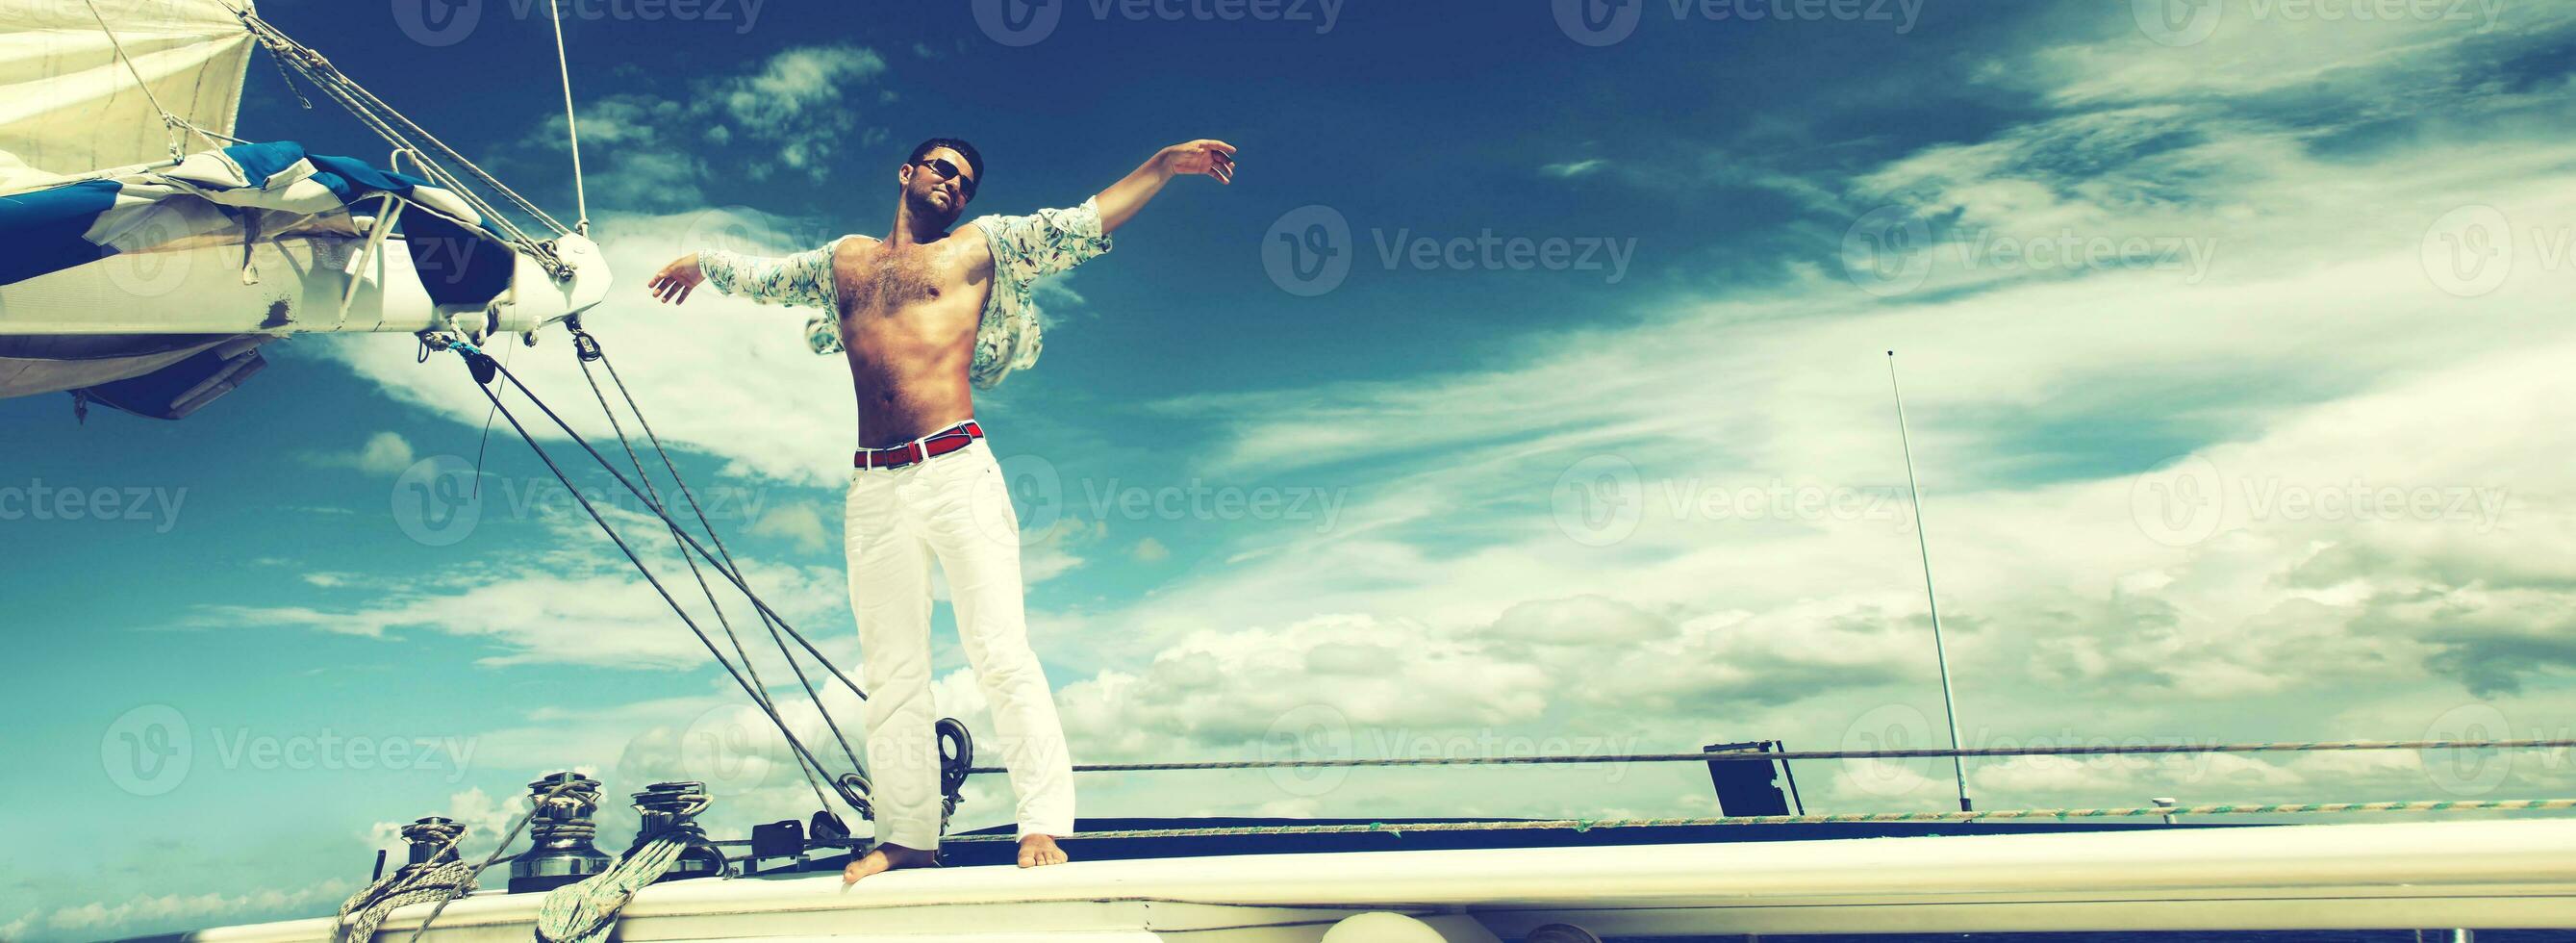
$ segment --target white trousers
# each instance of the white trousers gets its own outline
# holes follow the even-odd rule
[[[976,745],[979,758],[999,753],[1016,797],[1017,834],[1067,835],[1074,829],[1074,802],[1069,751],[1043,668],[1027,640],[1022,592],[1019,529],[1001,469],[982,438],[963,448],[904,467],[854,470],[846,500],[845,535],[849,583],[862,649],[867,754],[878,841],[928,850],[938,844],[941,797],[931,670],[932,556],[946,575],[964,653],[980,679],[999,743]]]

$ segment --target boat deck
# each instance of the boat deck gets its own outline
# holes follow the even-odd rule
[[[616,940],[887,939],[918,941],[1086,940],[1317,941],[1337,922],[1364,911],[1410,915],[1417,931],[1453,943],[1523,936],[1543,924],[1572,924],[1604,937],[1901,932],[2576,927],[2576,819],[2204,828],[2120,828],[2038,833],[1952,826],[1933,836],[1502,848],[1459,848],[1089,860],[1029,871],[1001,864],[889,872],[844,890],[836,874],[808,874],[670,882],[643,890],[624,911]],[[540,895],[480,894],[452,905],[425,938],[438,942],[528,940]],[[328,940],[329,919],[208,930],[177,939],[212,941]],[[377,939],[403,941],[430,908],[420,904],[394,912]]]

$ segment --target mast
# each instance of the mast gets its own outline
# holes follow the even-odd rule
[[[1897,376],[1894,350],[1888,350],[1889,371],[1912,501],[1912,506],[1926,586],[1926,593],[1950,743],[1960,811],[1974,811],[1965,783],[1963,758],[1957,754],[1960,742],[1951,681],[1946,664],[1946,651],[1941,635],[1937,602],[1928,550],[1928,538],[1924,530],[1920,494],[1910,450],[1910,441]]]

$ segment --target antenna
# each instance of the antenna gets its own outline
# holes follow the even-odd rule
[[[1928,538],[1923,527],[1921,498],[1910,451],[1910,435],[1907,430],[1900,388],[1898,384],[1894,350],[1888,350],[1889,371],[1912,501],[1912,507],[1925,578],[1926,592],[1950,742],[1955,779],[1961,812],[1974,811],[1965,784],[1963,758],[1957,754],[1960,741],[1950,678],[1946,665],[1946,652],[1941,635],[1937,602],[1928,550]]]

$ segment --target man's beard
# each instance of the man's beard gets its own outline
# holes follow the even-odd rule
[[[932,200],[928,192],[917,194],[907,192],[906,198],[911,214],[917,218],[938,223],[943,230],[954,224],[963,207],[953,204],[944,208]]]

